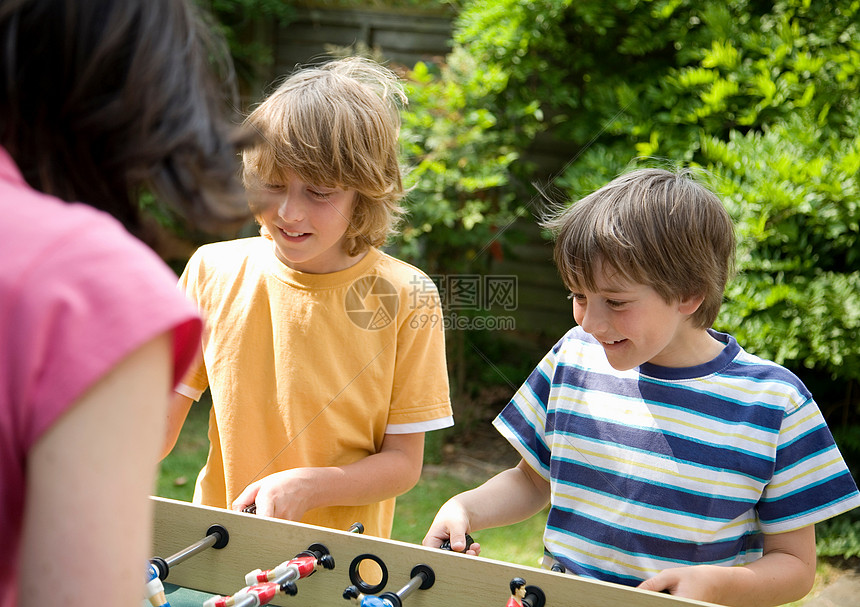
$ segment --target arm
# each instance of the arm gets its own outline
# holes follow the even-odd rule
[[[173,392],[170,399],[166,418],[167,424],[161,455],[162,460],[171,452],[175,445],[185,420],[194,401],[191,398],[177,392]]]
[[[20,606],[57,603],[69,606],[91,606],[94,601],[108,605],[137,605],[141,601],[146,563],[151,546],[151,507],[148,497],[153,490],[171,379],[171,347],[168,333],[134,351],[84,394],[36,443],[29,454],[27,469],[27,494],[21,553]]]
[[[445,540],[450,538],[452,551],[463,551],[466,545],[465,534],[482,529],[507,525],[522,521],[542,510],[550,500],[550,484],[522,459],[516,467],[503,471],[477,488],[454,496],[441,507],[421,544],[438,548]],[[476,543],[467,553],[479,554],[480,548]]]
[[[768,534],[764,536],[763,556],[759,560],[742,567],[726,567],[705,565],[666,570],[640,584],[640,588],[655,591],[667,591],[677,596],[737,607],[756,607],[780,605],[800,599],[808,593],[814,581],[816,564],[814,525],[779,534]]]
[[[232,505],[233,510],[240,510],[255,502],[257,514],[297,521],[309,510],[321,507],[338,505],[347,506],[364,505],[384,500],[404,493],[413,487],[419,480],[423,464],[424,446],[424,433],[407,434],[386,434],[380,451],[348,465],[331,467],[304,467],[277,472],[251,484],[236,498]]]

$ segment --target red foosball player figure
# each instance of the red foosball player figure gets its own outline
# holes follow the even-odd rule
[[[247,585],[251,585],[259,583],[268,582],[280,578],[285,575],[288,571],[293,570],[294,574],[288,578],[293,580],[307,577],[315,571],[319,564],[318,558],[311,554],[302,554],[282,563],[273,569],[267,570],[257,569],[245,575],[245,581]]]
[[[241,605],[244,607],[260,607],[269,603],[279,591],[286,591],[285,585],[273,582],[266,582],[246,587],[240,590],[233,595],[227,597],[219,596],[213,597],[204,602],[203,607],[231,607],[235,605]]]
[[[512,579],[510,583],[511,597],[507,603],[507,607],[523,607],[523,599],[527,593],[525,587],[526,583],[523,578],[517,577]]]

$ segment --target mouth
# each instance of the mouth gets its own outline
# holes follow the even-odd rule
[[[286,237],[296,239],[294,238],[299,238],[304,237],[309,235],[309,233],[297,232],[293,232],[282,229],[279,231]]]
[[[608,341],[600,340],[600,343],[605,347],[610,347],[623,343],[627,341],[626,339],[617,339],[619,340],[614,340]]]

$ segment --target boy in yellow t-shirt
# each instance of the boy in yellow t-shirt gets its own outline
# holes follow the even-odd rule
[[[179,282],[200,307],[207,322],[200,367],[181,383],[168,423],[168,452],[172,447],[193,400],[209,386],[212,396],[209,457],[197,480],[194,503],[243,510],[254,503],[257,514],[346,530],[354,521],[363,523],[368,534],[390,536],[395,497],[415,486],[423,463],[424,432],[452,425],[442,326],[440,301],[434,285],[423,272],[380,251],[400,215],[403,192],[398,154],[399,104],[406,101],[396,75],[371,61],[351,57],[294,73],[245,120],[261,137],[259,145],[243,154],[244,178],[251,205],[261,226],[261,236],[202,246],[191,258]]]

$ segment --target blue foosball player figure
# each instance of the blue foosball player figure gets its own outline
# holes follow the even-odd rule
[[[147,571],[144,595],[153,607],[171,607],[166,597],[163,584],[158,574],[158,570],[154,565],[150,563]]]

